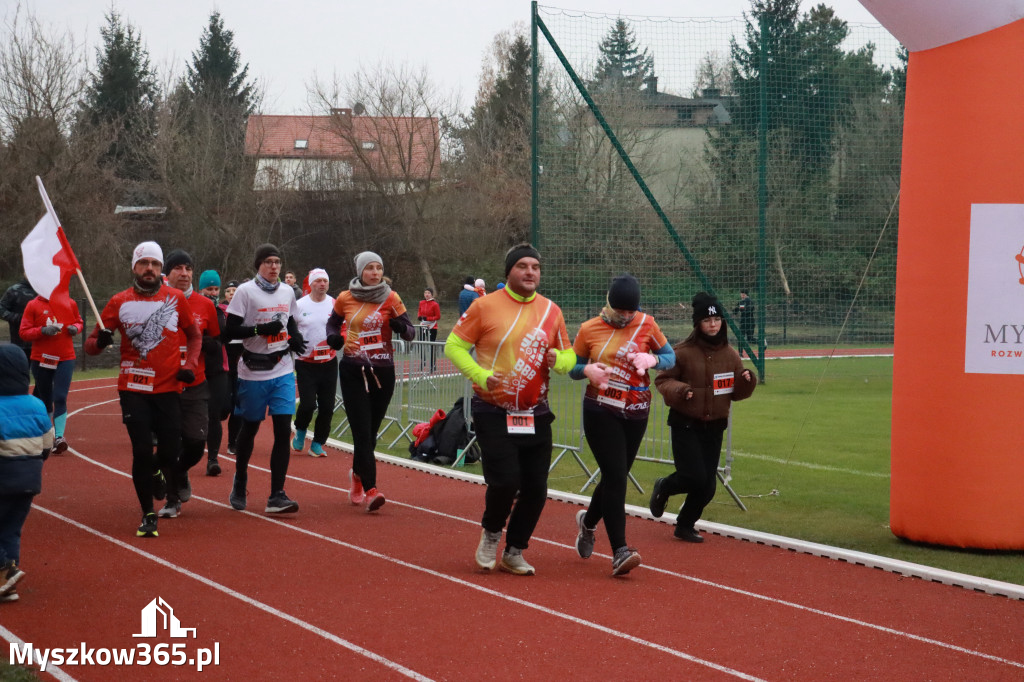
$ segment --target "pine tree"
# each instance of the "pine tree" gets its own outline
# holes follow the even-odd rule
[[[232,31],[225,29],[222,17],[216,11],[211,14],[208,25],[201,36],[199,49],[192,53],[192,62],[187,67],[187,86],[193,100],[205,100],[212,103],[223,103],[234,106],[242,118],[254,112],[257,100],[256,86],[248,80],[248,64],[242,65],[239,51],[234,45]]]
[[[647,79],[655,76],[653,57],[648,55],[647,49],[640,50],[633,30],[624,19],[619,18],[599,45],[600,55],[597,62],[594,80],[596,86],[603,89],[610,88],[629,91],[641,89]]]
[[[150,65],[149,55],[134,27],[123,22],[121,17],[114,9],[106,15],[107,24],[101,29],[102,46],[97,48],[97,62],[95,70],[91,75],[82,109],[83,123],[92,127],[109,126],[114,138],[105,157],[114,166],[115,174],[124,179],[140,180],[145,174],[147,149],[154,132],[154,109],[157,97],[156,73]]]

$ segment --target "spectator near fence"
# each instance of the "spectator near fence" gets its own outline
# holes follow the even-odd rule
[[[464,314],[469,307],[480,295],[475,288],[475,279],[470,276],[465,279],[463,287],[459,295],[458,306],[460,318]]]
[[[733,313],[738,315],[740,329],[744,342],[749,345],[755,342],[754,333],[755,335],[755,313],[756,307],[753,300],[750,298],[746,289],[740,290],[740,298],[733,310]],[[745,351],[741,347],[738,352],[742,358]]]
[[[593,553],[596,524],[603,519],[613,553],[612,575],[623,575],[641,564],[640,554],[626,543],[625,501],[628,475],[646,430],[651,402],[649,369],[669,369],[676,362],[673,350],[652,316],[640,311],[640,284],[629,274],[614,278],[609,287],[605,305],[598,316],[582,324],[573,345],[578,362],[569,375],[575,379],[590,379],[583,401],[583,427],[586,438],[602,473],[587,510],[580,510],[576,515],[577,529],[576,548],[581,558],[588,558]]]
[[[438,325],[441,315],[439,303],[434,297],[433,289],[427,287],[423,294],[424,298],[419,302],[418,311],[421,333],[420,339],[431,343],[436,342],[438,331]],[[436,371],[436,360],[435,349],[432,345],[429,351],[431,372]]]
[[[669,417],[675,473],[655,481],[649,505],[653,517],[662,517],[669,496],[686,493],[686,500],[676,519],[675,537],[688,542],[704,542],[694,525],[714,496],[723,436],[733,401],[746,399],[753,393],[757,380],[751,371],[745,368],[737,352],[730,346],[721,315],[722,305],[710,295],[700,291],[692,301],[694,330],[688,338],[674,347],[676,359],[675,366],[660,373],[654,382],[670,409]]]
[[[473,383],[472,411],[476,433],[482,452],[483,474],[487,486],[481,536],[474,559],[484,571],[494,568],[503,529],[508,521],[506,544],[499,568],[517,575],[534,575],[535,569],[523,557],[546,501],[548,472],[552,449],[552,423],[554,418],[547,401],[549,369],[565,374],[575,365],[576,357],[571,348],[560,307],[536,292],[540,279],[540,253],[529,244],[520,244],[506,252],[505,273],[508,283],[504,290],[475,301],[461,318],[446,341],[445,354]],[[477,360],[470,354],[475,347]]]

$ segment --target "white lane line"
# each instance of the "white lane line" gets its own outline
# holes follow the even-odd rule
[[[249,511],[239,513],[355,551],[406,568],[499,598],[570,622],[704,666],[731,675],[740,679],[761,682],[759,678],[671,648],[531,602],[443,573],[306,529],[300,528],[280,520]],[[159,562],[225,591],[230,589],[197,576],[162,559],[141,551],[132,546],[93,530],[70,519],[65,519],[73,524]],[[129,474],[92,459],[69,447],[69,452],[94,465],[124,477],[131,478]],[[201,501],[230,510],[229,505],[193,494],[191,499]],[[266,469],[249,464],[251,468],[270,473]],[[274,609],[267,608],[267,612],[276,613]],[[61,516],[54,512],[47,512],[57,516]],[[231,591],[233,597],[239,595]]]
[[[62,682],[76,682],[76,678],[72,677],[58,667],[51,663],[46,666],[46,672]],[[24,647],[25,642],[11,631],[0,625],[0,636],[8,642]],[[33,672],[38,675],[39,671],[32,668]],[[10,660],[8,663],[12,663]]]
[[[643,563],[640,568],[646,569],[706,586],[806,612],[900,637],[1018,668],[1024,669],[1024,662],[1015,661],[941,641],[869,622],[766,595],[648,565]],[[389,499],[388,503],[478,526],[478,520],[468,519],[422,507],[406,504]],[[289,479],[316,486],[347,493],[345,489],[305,478],[289,475]],[[344,543],[286,524],[281,525],[300,532],[306,532],[375,556],[383,556],[369,550]],[[70,452],[96,465],[124,476],[130,475],[91,459],[69,447]],[[574,551],[574,546],[535,536],[531,540]],[[432,574],[448,578],[461,584],[461,580],[421,567],[414,567]],[[250,463],[249,467],[266,473],[270,470]],[[225,508],[230,506],[196,497]],[[271,521],[265,517],[247,512],[256,518]],[[413,565],[393,559],[398,563],[412,567]],[[221,458],[233,461],[230,457],[222,455]],[[596,552],[595,555],[611,558]],[[472,583],[465,583],[476,588]]]
[[[794,460],[789,460],[772,456],[762,455],[733,450],[733,455],[739,458],[754,459],[784,465],[796,466],[814,470],[819,470],[837,473],[879,478],[890,479],[890,473],[886,472],[873,472],[818,464]]]
[[[198,574],[156,555],[152,554],[52,510],[33,504],[33,508],[117,546],[179,573],[283,620],[376,662],[411,679],[427,682],[432,680],[395,662],[292,615],[257,600],[204,576]]]

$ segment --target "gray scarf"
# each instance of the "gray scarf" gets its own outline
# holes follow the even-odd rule
[[[349,281],[349,290],[355,299],[361,302],[381,304],[387,299],[391,292],[391,288],[386,282],[382,281],[377,285],[371,286],[364,285],[358,276]]]

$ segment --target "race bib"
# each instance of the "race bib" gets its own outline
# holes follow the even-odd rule
[[[713,395],[733,394],[735,379],[733,372],[727,372],[725,373],[717,373],[714,375],[713,390]]]
[[[379,329],[374,331],[364,331],[359,333],[358,338],[359,347],[363,352],[374,350],[378,350],[384,348],[382,332]]]
[[[523,410],[521,411],[508,411],[506,420],[507,424],[507,432],[510,434],[525,435],[531,435],[535,434],[535,418],[532,410]]]
[[[187,346],[179,346],[180,364],[183,368],[185,366],[187,357]]]
[[[44,353],[39,363],[40,367],[48,369],[56,369],[60,360],[59,356],[48,355]]]
[[[151,369],[137,368],[127,368],[125,371],[128,376],[127,389],[132,390],[146,392],[152,392],[154,388],[155,370]]]
[[[317,362],[325,362],[330,360],[332,355],[333,351],[329,346],[318,346],[313,349],[312,359]]]
[[[275,352],[287,350],[289,337],[287,331],[281,331],[280,333],[267,337],[267,341],[268,351],[272,353]]]
[[[597,398],[598,403],[617,409],[621,410],[625,408],[625,399],[629,388],[627,384],[620,382],[610,381],[607,387],[599,391]]]

